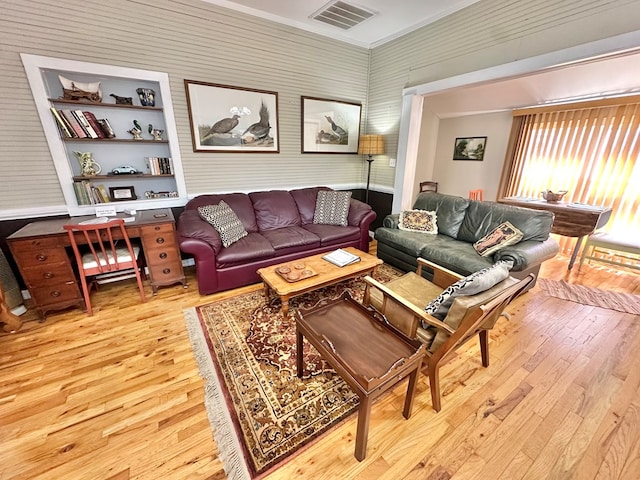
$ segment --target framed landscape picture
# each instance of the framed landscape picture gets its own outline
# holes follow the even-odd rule
[[[487,138],[486,136],[484,137],[466,137],[456,138],[455,142],[453,160],[483,161]]]
[[[302,153],[357,153],[361,114],[361,104],[302,96],[302,103],[302,129]]]
[[[278,93],[274,92],[201,82],[184,79],[194,152],[279,153],[278,105]]]

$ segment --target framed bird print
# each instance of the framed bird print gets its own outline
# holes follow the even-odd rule
[[[194,152],[279,153],[278,104],[278,93],[274,92],[194,81],[184,79]]]
[[[302,96],[302,103],[302,153],[342,153],[357,154],[361,115],[361,104]]]

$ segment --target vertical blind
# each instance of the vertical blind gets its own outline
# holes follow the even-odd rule
[[[584,107],[585,102],[575,105],[583,108],[547,107],[514,111],[514,122],[501,185],[501,196],[522,196],[539,198],[542,190],[567,190],[564,201],[609,207],[613,209],[611,219],[604,229],[609,232],[635,236],[640,235],[640,165],[638,161],[640,150],[640,98],[634,95],[633,100],[615,99],[593,102],[591,107]],[[574,239],[559,239],[562,252],[569,252]]]

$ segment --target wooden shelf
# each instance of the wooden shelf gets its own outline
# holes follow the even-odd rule
[[[154,106],[154,107],[138,105],[132,105],[98,102],[91,102],[74,100],[70,100],[59,98],[55,99],[53,98],[49,98],[49,101],[53,103],[75,105],[80,105],[90,107],[98,107],[121,108],[130,109],[162,111],[164,108]]]
[[[149,143],[158,144],[167,144],[169,140],[155,140],[149,139],[135,140],[131,139],[109,138],[72,138],[60,137],[65,142],[101,142],[124,143],[128,143],[151,144]]]
[[[160,177],[170,178],[175,176],[172,174],[160,174],[156,175],[148,174],[121,174],[117,175],[105,175],[83,176],[74,176],[72,177],[74,181],[78,181],[109,180],[125,180],[131,178],[162,178]]]

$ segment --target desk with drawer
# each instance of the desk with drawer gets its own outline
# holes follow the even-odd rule
[[[8,237],[7,242],[36,308],[43,319],[48,311],[66,308],[73,305],[84,306],[83,296],[75,273],[73,255],[68,249],[70,245],[67,232],[63,228],[64,224],[78,223],[91,217],[75,217],[73,218],[38,221],[26,225]],[[156,209],[137,212],[134,220],[124,224],[130,238],[140,238],[149,274],[149,281],[155,295],[159,286],[181,283],[186,289],[187,285],[175,231],[175,221],[171,209]]]

